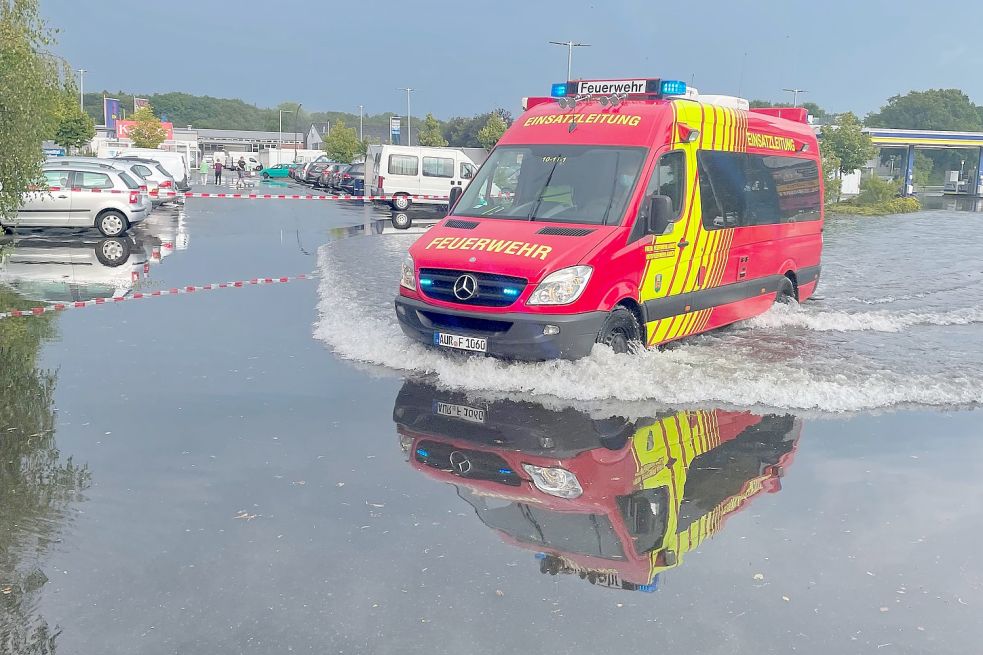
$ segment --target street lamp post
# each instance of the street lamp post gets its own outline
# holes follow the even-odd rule
[[[803,89],[793,88],[783,88],[784,91],[792,93],[793,108],[798,106],[797,103],[797,98],[800,93],[807,93],[808,91]]]
[[[295,113],[294,136],[295,140],[294,155],[294,163],[298,162],[297,161],[297,146],[299,142],[297,127],[298,122],[299,118],[300,110],[302,103],[298,103],[297,108]]]
[[[359,139],[364,141],[363,120],[363,114],[364,106],[359,104]]]
[[[84,75],[88,70],[80,68],[78,70],[80,82],[79,83],[80,110],[84,111]]]
[[[278,146],[277,163],[280,164],[282,163],[282,114],[286,112],[287,113],[293,113],[293,110],[287,110],[279,109],[279,118],[278,141]]]
[[[571,41],[548,41],[551,44],[564,46],[568,48],[567,75],[566,81],[572,80],[572,55],[574,47],[590,47],[591,44],[582,43]]]
[[[407,104],[407,141],[406,145],[408,146],[412,145],[411,138],[411,120],[410,95],[415,89],[408,87],[398,89],[406,92]]]

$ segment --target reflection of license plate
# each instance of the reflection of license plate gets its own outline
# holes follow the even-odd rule
[[[470,337],[445,333],[434,332],[434,345],[470,351],[483,352],[487,352],[487,340],[483,338]]]
[[[438,401],[434,401],[433,406],[433,412],[438,415],[462,420],[474,423],[485,423],[486,417],[486,410],[482,408],[476,408],[463,405],[454,404]]]

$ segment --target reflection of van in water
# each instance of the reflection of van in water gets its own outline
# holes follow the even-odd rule
[[[373,155],[372,179],[367,181],[366,187],[375,195],[394,196],[390,204],[397,210],[406,210],[411,204],[446,205],[452,188],[457,187],[463,189],[473,177],[477,169],[475,161],[461,149],[418,146],[382,145]],[[442,199],[420,199],[408,197],[416,195],[437,196]]]
[[[408,380],[397,397],[393,413],[401,444],[414,468],[434,478],[453,484],[481,521],[513,545],[535,551],[542,574],[573,574],[595,585],[631,590],[654,591],[659,572],[682,564],[684,556],[721,529],[726,519],[762,492],[780,491],[780,478],[793,457],[802,425],[795,417],[720,410],[683,410],[632,421],[619,418],[598,420],[571,408],[555,412],[533,403],[508,401],[478,402],[466,396]]]

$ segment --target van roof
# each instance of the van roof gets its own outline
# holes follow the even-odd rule
[[[567,143],[574,145],[647,146],[655,143],[664,142],[676,119],[677,110],[684,106],[699,107],[701,112],[723,112],[725,117],[748,131],[795,137],[801,142],[815,143],[815,134],[809,125],[777,116],[707,103],[688,98],[667,99],[627,99],[613,106],[603,105],[594,99],[579,102],[572,108],[561,107],[557,102],[546,102],[532,106],[518,118],[502,137],[499,144],[546,144]],[[700,125],[689,125],[694,129],[700,129]]]

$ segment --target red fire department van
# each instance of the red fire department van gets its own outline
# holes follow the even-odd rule
[[[509,128],[462,195],[452,195],[450,214],[413,244],[403,265],[395,313],[408,336],[442,348],[481,352],[516,359],[576,358],[587,355],[597,341],[623,353],[637,344],[654,346],[758,315],[778,300],[810,298],[818,282],[822,243],[823,187],[818,143],[802,109],[747,109],[747,101],[723,96],[702,96],[677,80],[641,79],[574,81],[554,86],[553,98],[533,105]]]
[[[681,565],[687,554],[720,531],[727,519],[758,497],[781,490],[781,478],[793,459],[801,430],[801,420],[789,415],[758,415],[740,411],[708,410],[669,411],[655,418],[597,420],[572,408],[555,412],[533,403],[502,400],[483,404],[463,394],[444,391],[409,380],[398,394],[393,413],[401,445],[413,467],[427,475],[455,486],[460,497],[472,506],[478,518],[509,544],[535,552],[542,574],[573,574],[595,585],[627,590],[655,591],[660,572]]]

